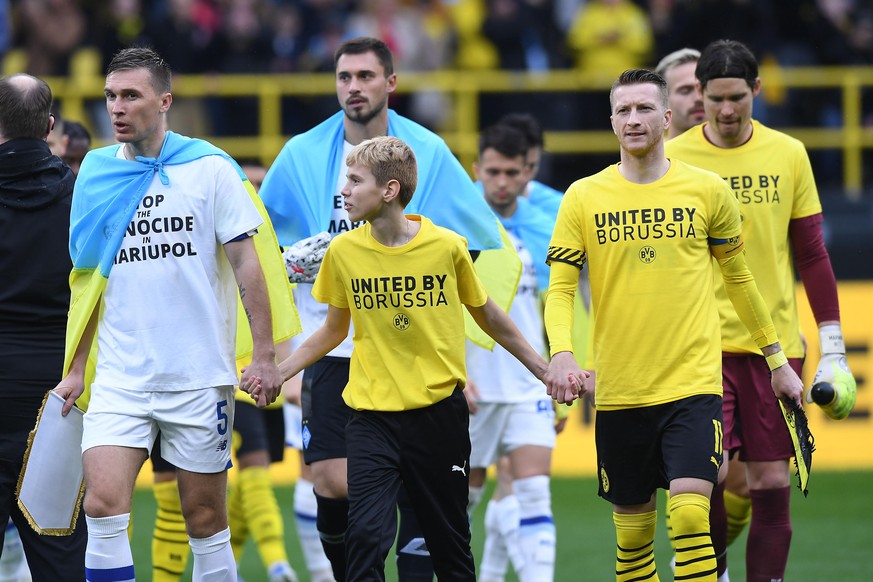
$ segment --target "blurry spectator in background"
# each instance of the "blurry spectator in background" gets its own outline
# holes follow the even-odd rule
[[[611,80],[623,71],[646,65],[653,45],[651,25],[644,10],[630,0],[590,0],[579,9],[567,37],[567,44],[574,54],[577,68],[586,73]]]
[[[440,22],[439,13],[431,16],[430,24],[436,29],[432,32],[427,29],[425,18],[428,14],[425,6],[400,0],[361,0],[356,11],[350,14],[346,29],[348,37],[370,37],[379,38],[389,47],[396,59],[395,64],[398,71],[429,71],[449,67],[451,60],[451,36],[445,22]],[[401,113],[413,117],[420,123],[431,129],[438,129],[444,121],[446,111],[449,105],[448,100],[444,94],[428,91],[425,86],[408,96],[391,95],[390,100],[391,107]]]
[[[26,69],[28,73],[41,76],[58,75],[66,75],[69,71],[70,56],[85,41],[87,21],[85,13],[77,0],[22,0],[18,3],[20,44],[25,49],[27,57]]]
[[[306,49],[306,44],[304,34],[304,24],[301,18],[300,11],[295,4],[288,2],[281,2],[273,5],[269,23],[272,33],[270,42],[272,54],[270,70],[276,73],[288,73],[297,72],[301,67],[301,61]]]
[[[271,33],[267,25],[267,9],[262,0],[227,0],[224,4],[219,28],[211,44],[209,68],[212,72],[230,74],[260,74],[269,72],[272,54]],[[214,96],[207,99],[214,136],[256,135],[259,131],[258,97],[240,96]]]
[[[143,13],[141,0],[110,0],[100,4],[92,22],[93,32],[93,40],[102,57],[101,70],[104,70],[116,52],[124,48],[130,47],[140,39],[145,29],[145,20]]]
[[[565,67],[568,63],[563,44],[563,36],[555,21],[553,0],[485,0],[487,12],[482,23],[482,34],[497,50],[499,68],[512,71],[544,72],[553,69]],[[568,97],[566,93],[553,94],[537,92],[520,94],[486,93],[481,98],[481,124],[487,126],[496,123],[500,117],[513,111],[526,110],[541,111],[550,126],[558,120],[565,121],[563,109]]]
[[[577,69],[596,81],[600,79],[602,93],[582,92],[575,97],[576,105],[567,112],[566,117],[572,126],[584,129],[608,129],[604,119],[607,111],[604,97],[608,82],[616,78],[622,71],[646,66],[653,44],[651,27],[646,12],[630,0],[591,0],[582,5],[577,12],[566,40],[568,47],[573,54]]]
[[[10,48],[12,41],[12,18],[9,0],[0,0],[0,56],[3,56]]]
[[[660,47],[664,52],[673,51],[687,46],[696,47],[703,47],[715,40],[728,38],[745,43],[759,59],[772,54],[779,40],[773,31],[777,29],[777,22],[783,15],[773,9],[773,1],[731,0],[695,0],[691,2],[676,2],[673,8],[671,29],[667,37],[671,41]],[[797,10],[796,1],[790,8],[789,12]]]
[[[85,126],[75,121],[69,120],[65,120],[63,126],[63,130],[65,145],[65,150],[61,158],[70,168],[77,176],[82,160],[91,147],[92,141],[90,133]]]
[[[698,50],[690,48],[683,48],[667,55],[656,65],[656,72],[666,80],[668,89],[668,104],[673,113],[672,121],[667,131],[666,139],[671,139],[683,133],[692,127],[701,123],[705,120],[705,113],[701,94],[696,85],[695,69],[700,55]]]
[[[213,63],[212,52],[221,21],[218,5],[209,0],[167,0],[151,5],[142,41],[136,44],[151,47],[163,57],[175,75],[207,73]],[[211,133],[208,123],[207,110],[199,98],[174,98],[171,120],[175,131],[188,135],[207,135]]]
[[[498,52],[500,68],[518,71],[544,71],[563,66],[563,48],[560,43],[561,34],[555,22],[553,0],[487,0],[487,14],[482,24],[483,35],[494,44]]]
[[[487,14],[484,0],[458,0],[450,4],[449,8],[457,38],[457,43],[454,66],[461,69],[492,69],[499,67],[499,56],[493,44],[485,38],[482,29],[482,24]]]

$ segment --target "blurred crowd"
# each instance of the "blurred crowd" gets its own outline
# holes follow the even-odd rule
[[[784,66],[873,65],[873,4],[868,0],[0,0],[0,55],[17,55],[22,70],[38,76],[75,75],[82,69],[99,75],[117,49],[135,44],[152,46],[164,56],[176,73],[272,73],[333,71],[333,51],[343,40],[362,35],[381,37],[392,49],[398,72],[442,69],[535,71],[574,68],[611,80],[624,69],[642,66],[653,67],[663,55],[682,47],[702,48],[713,39],[732,38],[748,44],[762,63]],[[840,126],[843,120],[840,91],[828,90],[790,100],[784,91],[767,91],[768,79],[764,79],[764,102],[756,108],[756,117],[775,126]],[[589,100],[530,96],[526,102],[506,102],[504,95],[482,99],[481,120],[485,126],[510,109],[545,111],[542,122],[546,128],[587,127]],[[215,135],[243,135],[257,133],[257,117],[252,101],[209,100],[206,107],[192,109],[191,120],[202,116],[204,127],[190,130]],[[443,129],[448,105],[442,95],[422,92],[393,101],[391,106],[436,130]],[[282,133],[302,132],[337,107],[334,100],[285,100]],[[873,125],[873,99],[866,97],[865,125]]]
[[[686,46],[701,48],[713,38],[734,38],[752,47],[759,58],[770,58],[786,66],[873,64],[873,4],[862,0],[152,0],[0,0],[1,52],[18,47],[26,52],[28,73],[40,75],[68,75],[71,55],[83,47],[97,48],[104,64],[117,49],[136,43],[149,43],[165,56],[177,73],[332,71],[332,53],[341,40],[360,35],[383,37],[395,53],[399,70],[427,70],[439,68],[534,70],[574,67],[598,72],[609,78],[628,67],[652,65],[667,52]]]

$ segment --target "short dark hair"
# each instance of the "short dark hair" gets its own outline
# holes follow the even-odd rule
[[[160,55],[151,48],[143,47],[131,47],[122,49],[115,53],[107,68],[106,76],[115,72],[139,69],[145,69],[149,71],[156,92],[161,93],[171,92],[172,74],[170,67]]]
[[[661,95],[661,102],[665,110],[668,106],[668,88],[665,79],[657,73],[647,69],[630,69],[623,72],[612,85],[609,96],[610,102],[610,110],[612,110],[614,93],[618,87],[642,84],[652,84],[657,87]]]
[[[498,123],[482,130],[479,139],[479,153],[480,157],[484,153],[486,149],[493,149],[502,155],[509,158],[521,157],[526,158],[529,147],[527,137],[518,129],[508,125]]]
[[[90,144],[92,140],[91,134],[90,133],[85,126],[78,122],[70,120],[65,120],[63,128],[63,134],[68,137],[71,141],[77,139],[86,141]]]
[[[42,139],[47,135],[53,97],[50,87],[42,79],[26,74],[16,74],[0,78],[0,133],[7,140],[21,138]],[[31,81],[22,83],[16,79],[25,79]]]
[[[391,51],[387,44],[378,39],[370,37],[357,37],[344,42],[336,51],[334,57],[334,66],[335,70],[341,56],[348,54],[356,55],[370,52],[374,53],[384,70],[386,78],[394,74],[393,56]]]
[[[542,126],[534,116],[528,113],[519,112],[515,112],[504,115],[498,122],[499,125],[505,125],[516,129],[523,133],[528,143],[528,148],[539,147],[544,147],[544,134]]]
[[[695,71],[695,74],[703,89],[711,79],[726,78],[739,78],[744,80],[750,88],[754,87],[759,75],[757,60],[749,48],[739,41],[724,39],[711,42],[702,52]]]

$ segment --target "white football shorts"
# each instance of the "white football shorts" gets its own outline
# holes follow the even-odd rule
[[[82,451],[99,446],[119,446],[151,450],[159,430],[161,434],[161,455],[167,461],[184,470],[197,473],[219,473],[231,467],[231,444],[234,414],[234,386],[222,386],[175,392],[148,392],[127,390],[94,383],[90,403],[84,417]]]
[[[478,412],[470,415],[470,436],[472,445],[470,466],[474,468],[484,468],[496,463],[499,457],[521,446],[531,445],[554,448],[556,440],[554,407],[550,397],[539,400],[511,403],[480,402]]]

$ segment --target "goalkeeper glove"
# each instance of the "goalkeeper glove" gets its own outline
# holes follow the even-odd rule
[[[331,235],[325,231],[311,237],[298,241],[291,246],[283,250],[283,256],[289,281],[293,283],[312,283],[315,279],[331,239]]]
[[[811,388],[808,392],[806,398],[807,402],[814,402],[820,406],[827,416],[836,420],[842,419],[848,416],[856,403],[856,381],[848,367],[845,352],[845,347],[840,324],[822,326],[819,330],[821,352],[821,356]]]

